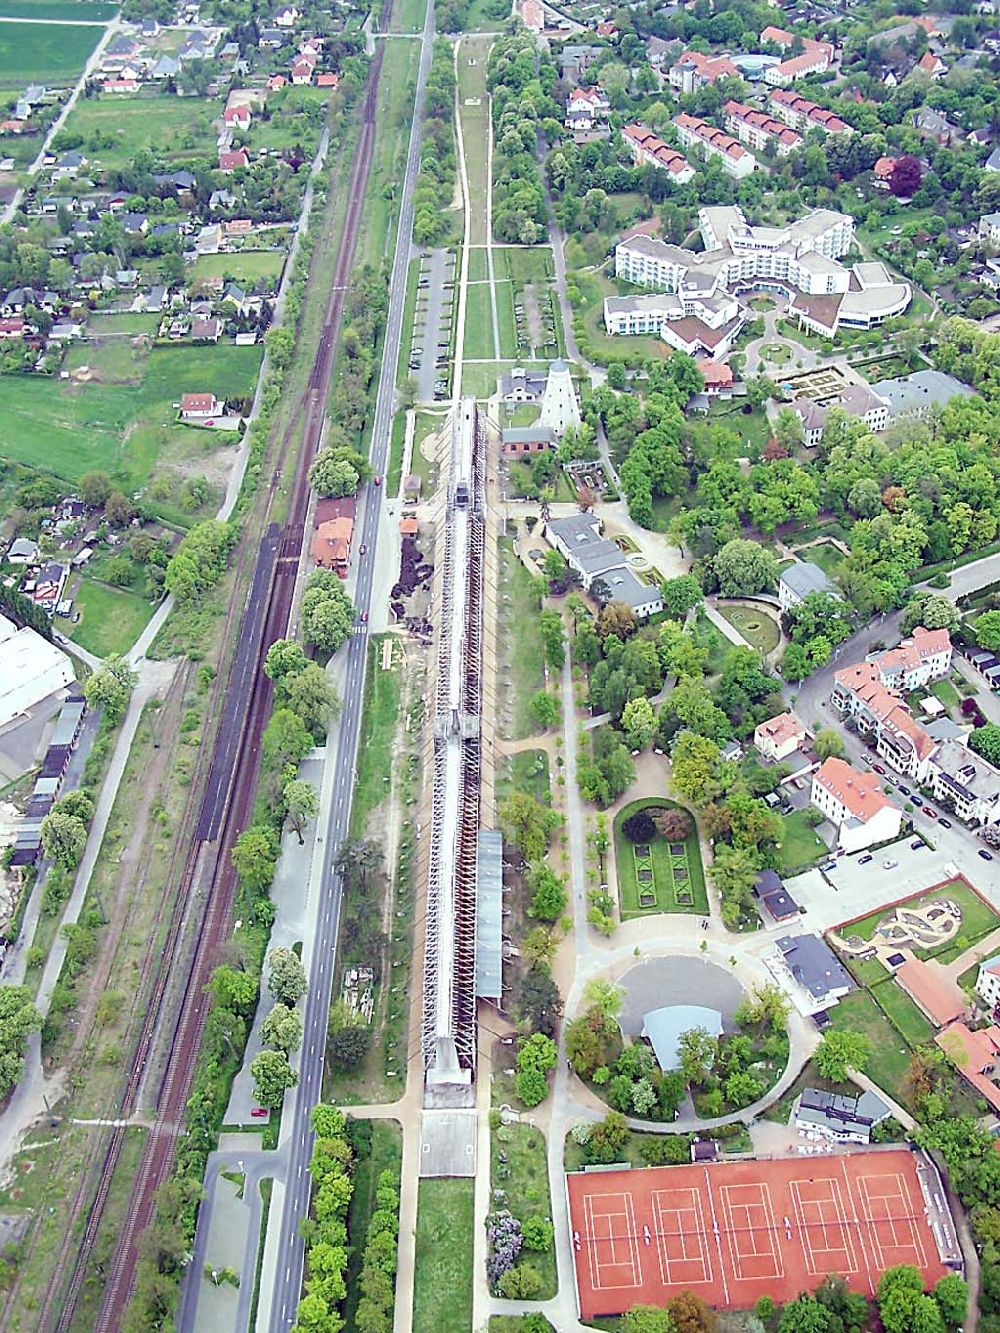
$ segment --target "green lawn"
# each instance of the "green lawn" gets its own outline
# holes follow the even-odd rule
[[[62,368],[69,371],[87,367],[93,376],[102,384],[141,384],[150,355],[150,348],[145,342],[135,347],[131,338],[117,336],[102,341],[80,342],[71,345],[63,362]]]
[[[92,339],[113,334],[123,334],[135,336],[146,335],[152,337],[157,333],[162,318],[154,313],[135,313],[126,311],[108,313],[96,312],[91,315],[86,327],[86,335]]]
[[[871,989],[871,993],[876,1002],[902,1034],[911,1048],[933,1040],[935,1029],[914,1002],[893,979],[887,978]]]
[[[554,262],[550,246],[506,248],[496,252],[495,259],[498,273],[503,271],[519,289],[530,282],[543,287],[554,277]]]
[[[105,97],[81,98],[68,118],[63,132],[68,136],[79,135],[83,138],[82,149],[92,164],[106,169],[130,167],[142,149],[149,149],[158,160],[206,159],[214,166],[216,159],[216,121],[221,111],[217,99],[161,95],[124,98],[110,95]],[[113,146],[102,146],[109,137]]]
[[[149,355],[145,377],[139,385],[63,384],[44,377],[8,376],[2,382],[5,427],[0,427],[0,455],[53,473],[71,483],[92,469],[106,471],[125,491],[137,490],[146,483],[157,461],[162,442],[161,429],[176,419],[175,404],[184,392],[213,391],[221,397],[249,397],[254,390],[263,348],[222,345],[213,348],[181,347],[154,348]]]
[[[147,599],[128,591],[84,578],[81,582],[74,601],[74,611],[82,614],[79,623],[61,622],[66,635],[85,649],[102,658],[112,655],[123,655],[130,649],[152,616],[154,608]]]
[[[253,286],[259,279],[262,289],[275,289],[278,283],[286,256],[285,251],[265,250],[242,250],[237,252],[200,256],[193,266],[190,277],[192,282],[198,282],[211,277],[222,277],[226,280],[232,280],[243,286]]]
[[[387,467],[385,484],[387,495],[395,497],[400,491],[402,467],[405,443],[406,411],[398,411],[393,418],[391,430],[389,459]]]
[[[510,540],[502,539],[500,543],[501,559],[501,587],[510,601],[502,602],[501,696],[508,700],[510,720],[500,729],[512,739],[520,739],[534,734],[537,726],[529,710],[531,697],[545,687],[544,661],[539,629],[540,610],[532,576],[515,554]]]
[[[23,89],[28,83],[37,82],[52,85],[68,85],[77,80],[105,29],[100,25],[75,26],[71,27],[40,22],[36,23],[0,23],[0,89]],[[8,15],[8,6],[3,6],[3,14]],[[92,17],[87,13],[81,13],[80,18]]]
[[[454,1179],[422,1179],[419,1184],[414,1281],[413,1333],[470,1333],[472,1326],[473,1248],[473,1180]]]
[[[365,693],[365,702],[350,823],[352,838],[364,837],[369,816],[384,799],[387,793],[393,760],[393,745],[399,708],[401,680],[399,668],[394,664],[389,670],[382,670],[382,635],[371,639]]]
[[[765,345],[762,349],[762,354],[765,360],[779,366],[783,365],[790,361],[791,357],[791,353],[788,347],[783,344],[775,343]]]
[[[376,127],[371,176],[366,194],[355,266],[357,272],[367,264],[377,269],[391,256],[396,218],[396,203],[411,121],[420,43],[409,41],[386,42],[375,123]]]
[[[469,284],[467,291],[465,334],[463,353],[466,359],[485,360],[496,356],[498,352],[494,345],[490,287],[488,283]]]
[[[810,562],[822,569],[830,578],[837,579],[841,574],[846,558],[838,548],[829,542],[823,542],[819,544],[797,552],[802,560]]]
[[[806,810],[797,810],[782,816],[782,840],[779,848],[780,868],[783,874],[788,875],[795,873],[828,854],[829,849],[809,823]]]
[[[780,640],[780,629],[775,619],[765,611],[756,607],[737,605],[719,605],[717,609],[724,619],[729,623],[757,650],[768,654],[778,647]]]
[[[27,18],[39,21],[52,20],[71,20],[104,24],[110,21],[119,10],[119,6],[109,0],[3,0],[0,4],[0,15],[7,17]]]
[[[918,907],[944,899],[950,899],[958,904],[962,913],[962,921],[959,934],[965,941],[965,947],[975,943],[1000,926],[1000,916],[982,899],[962,882],[954,880],[931,892],[916,896],[906,901],[907,907]],[[844,935],[857,936],[866,940],[871,939],[879,922],[887,912],[881,910],[850,924],[840,931]],[[928,950],[922,949],[913,950],[922,959],[937,957],[943,959],[945,955],[954,951],[957,957],[954,941],[949,941]]]
[[[375,1193],[379,1176],[385,1170],[392,1171],[398,1188],[401,1173],[402,1133],[398,1123],[390,1120],[376,1120],[369,1122],[371,1130],[371,1152],[357,1158],[353,1178],[353,1190],[348,1217],[349,1260],[346,1278],[348,1292],[345,1311],[349,1324],[353,1325],[358,1303],[362,1295],[359,1282],[365,1244],[371,1216],[375,1209]]]
[[[526,1123],[496,1127],[491,1134],[491,1190],[504,1190],[507,1196],[506,1206],[521,1222],[530,1217],[551,1218],[552,1212],[547,1167],[545,1138],[539,1129]],[[521,1261],[537,1268],[542,1278],[542,1286],[538,1299],[549,1299],[557,1294],[558,1282],[554,1247],[545,1252],[522,1251]],[[501,1152],[507,1156],[507,1162],[500,1161]]]
[[[722,425],[737,434],[750,453],[759,453],[767,444],[773,432],[765,412],[761,409],[745,413],[739,405],[736,406],[715,402],[710,405],[707,419],[714,424]]]
[[[521,750],[506,759],[497,775],[496,792],[498,802],[504,800],[513,792],[527,792],[545,807],[551,806],[551,786],[547,751],[541,749]]]
[[[500,361],[469,365],[462,366],[462,391],[464,395],[471,395],[481,400],[491,397],[496,391],[498,377],[516,363],[512,361]],[[492,338],[492,332],[483,335]],[[469,346],[467,342],[466,347],[467,356]]]
[[[634,846],[625,836],[621,827],[625,819],[641,809],[684,809],[673,802],[662,798],[638,800],[623,808],[616,817],[614,823],[615,852],[619,895],[620,913],[623,920],[663,912],[706,914],[709,909],[697,832],[693,827],[685,840],[683,853],[673,856],[670,844],[658,834],[651,840],[649,857],[639,861]],[[640,905],[640,892],[655,894],[655,903],[647,907]],[[653,881],[644,881],[640,890],[639,870],[644,867],[652,870]],[[679,893],[689,897],[689,902],[678,901]]]
[[[911,1052],[902,1037],[896,1032],[869,992],[859,989],[844,997],[829,1011],[831,1028],[858,1031],[869,1037],[874,1055],[866,1071],[876,1084],[897,1099],[910,1062]]]
[[[960,697],[954,685],[947,679],[941,679],[931,683],[931,693],[935,696],[948,708],[957,708],[960,704]]]

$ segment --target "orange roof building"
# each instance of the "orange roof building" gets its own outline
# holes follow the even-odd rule
[[[705,392],[710,395],[732,387],[734,380],[733,371],[729,365],[710,358],[700,358],[696,364],[704,380]]]
[[[963,1021],[956,1021],[935,1036],[935,1042],[959,1072],[995,1111],[1000,1111],[1000,1088],[994,1080],[997,1070],[997,1062],[1000,1055],[1000,1027],[994,1026],[972,1032]]]
[[[857,771],[842,759],[830,756],[812,776],[811,803],[837,828],[839,845],[848,853],[891,840],[900,834],[902,811],[886,798],[881,789],[881,782],[875,773]]]
[[[354,520],[346,515],[320,524],[314,534],[311,545],[312,558],[318,566],[333,570],[342,576],[347,572],[354,526]]]
[[[418,535],[419,531],[419,523],[416,517],[412,516],[404,516],[399,523],[399,531],[403,537],[414,537]]]
[[[795,752],[805,740],[806,732],[804,725],[790,712],[786,712],[757,725],[754,734],[754,744],[763,757],[778,762]]]
[[[917,958],[911,958],[896,970],[895,976],[897,981],[935,1027],[944,1027],[963,1016],[967,1006],[964,996],[958,987],[946,979],[934,964],[925,962]]]

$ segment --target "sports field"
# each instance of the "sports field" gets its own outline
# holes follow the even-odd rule
[[[635,1304],[661,1305],[686,1288],[720,1309],[748,1309],[764,1294],[781,1305],[832,1273],[842,1275],[852,1288],[871,1297],[884,1270],[902,1263],[918,1267],[929,1285],[947,1271],[940,1253],[958,1252],[953,1223],[934,1167],[911,1151],[895,1149],[815,1157],[570,1174],[567,1179],[580,1319],[621,1314]]]

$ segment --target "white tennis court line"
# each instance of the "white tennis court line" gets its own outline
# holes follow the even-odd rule
[[[899,1173],[883,1173],[878,1175],[860,1175],[857,1179],[863,1207],[868,1221],[874,1247],[877,1251],[878,1266],[883,1272],[886,1267],[884,1246],[876,1230],[877,1223],[889,1224],[892,1237],[891,1247],[898,1250],[912,1250],[918,1257],[917,1266],[924,1268],[927,1264],[926,1250],[910,1210],[913,1206],[912,1199],[905,1185],[905,1178]],[[878,1199],[883,1203],[892,1198],[899,1200],[907,1211],[904,1217],[883,1216],[876,1218],[872,1208],[873,1199]],[[870,1187],[870,1182],[891,1181],[895,1183],[895,1194],[882,1193],[874,1194]],[[905,1223],[909,1231],[910,1240],[901,1242],[897,1228],[898,1223]]]
[[[776,1231],[769,1187],[763,1183],[720,1186],[719,1192],[726,1216],[726,1230],[734,1275],[739,1281],[772,1280],[783,1278],[784,1272],[776,1242]],[[737,1207],[742,1209],[745,1215],[745,1224],[743,1228],[753,1241],[754,1251],[745,1253],[736,1246],[737,1230],[734,1219],[734,1211]],[[771,1260],[773,1271],[749,1276],[743,1272],[743,1260],[767,1258]],[[757,1189],[758,1198],[755,1204],[731,1204],[730,1195],[734,1190]],[[750,1224],[750,1206],[759,1207],[765,1212],[765,1226]],[[756,1250],[757,1238],[761,1234],[767,1235],[769,1252]]]
[[[588,1257],[591,1275],[591,1285],[593,1290],[633,1289],[642,1286],[641,1264],[635,1227],[634,1209],[631,1192],[620,1192],[615,1194],[585,1195],[584,1205],[588,1226]],[[625,1238],[628,1248],[628,1259],[632,1280],[628,1282],[604,1282],[600,1270],[623,1268],[626,1261],[617,1257],[619,1237],[614,1234],[613,1219],[624,1218]],[[616,1200],[619,1207],[594,1214],[594,1200]],[[610,1242],[610,1259],[603,1263],[597,1254],[597,1244]],[[594,1225],[599,1218],[607,1227],[606,1234],[598,1236]]]
[[[789,1180],[789,1189],[800,1232],[800,1239],[808,1272],[812,1275],[825,1274],[831,1270],[829,1255],[843,1254],[847,1262],[843,1267],[838,1267],[833,1271],[854,1274],[860,1271],[838,1181],[832,1177],[813,1179],[810,1184],[829,1186],[829,1198],[802,1199],[803,1182],[795,1179]],[[836,1226],[840,1229],[841,1243],[835,1246],[829,1245],[828,1226]],[[822,1249],[813,1244],[812,1231],[817,1225],[821,1228],[825,1244]],[[807,1222],[808,1207],[819,1209],[822,1215],[813,1223]],[[824,1208],[831,1203],[837,1210],[837,1220],[826,1218]],[[817,1266],[817,1257],[823,1255],[823,1266]]]
[[[706,1228],[700,1189],[695,1188],[685,1189],[676,1188],[668,1191],[653,1191],[652,1201],[656,1231],[658,1259],[663,1285],[686,1285],[699,1282],[710,1283],[713,1279],[711,1261],[706,1242]],[[670,1272],[672,1262],[690,1264],[697,1260],[701,1263],[702,1278],[671,1279]],[[687,1254],[687,1235],[681,1225],[680,1218],[691,1214],[694,1219],[694,1235],[697,1241],[699,1252],[697,1256]],[[680,1236],[683,1254],[673,1262],[667,1254],[665,1241],[668,1236]],[[685,1194],[689,1196],[688,1207],[666,1206],[660,1201],[667,1195],[675,1196]],[[680,1229],[669,1232],[664,1229],[663,1220],[667,1213],[675,1218]]]

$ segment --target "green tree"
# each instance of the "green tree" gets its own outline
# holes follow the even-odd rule
[[[546,691],[542,690],[536,693],[530,701],[529,708],[534,722],[540,729],[545,730],[557,725],[561,716],[561,708],[558,698]]]
[[[299,716],[314,739],[320,740],[326,734],[330,721],[338,715],[340,708],[340,701],[332,681],[322,667],[315,663],[309,663],[300,670],[283,676],[280,682],[280,694],[282,706],[288,707]]]
[[[974,631],[977,643],[985,649],[992,651],[1000,651],[1000,610],[992,610],[981,613],[974,623]]]
[[[537,1252],[546,1252],[552,1249],[554,1234],[554,1227],[552,1222],[540,1216],[531,1216],[524,1219],[522,1223],[522,1238],[525,1249]]]
[[[300,845],[304,844],[303,831],[309,821],[317,816],[319,809],[319,799],[315,786],[307,780],[295,778],[286,783],[283,789],[283,794],[286,812],[285,818],[292,829],[296,832]]]
[[[948,1328],[954,1329],[964,1324],[966,1315],[968,1299],[968,1283],[957,1274],[949,1273],[938,1280],[933,1289],[933,1296],[938,1305],[943,1321]]]
[[[982,757],[989,763],[995,766],[1000,766],[1000,725],[990,722],[983,726],[975,729],[970,733],[967,744],[972,751]]]
[[[743,539],[734,539],[722,547],[712,559],[712,567],[719,584],[719,592],[725,596],[746,596],[770,590],[777,584],[777,563],[770,551],[755,542]]]
[[[282,774],[288,766],[296,766],[313,748],[313,739],[299,716],[289,708],[279,708],[274,711],[262,737],[262,755],[266,766]]]
[[[688,800],[697,808],[703,808],[718,791],[716,769],[722,753],[714,741],[688,730],[681,730],[675,739],[671,753],[673,786],[681,796]]]
[[[943,628],[953,632],[957,628],[961,620],[961,616],[954,602],[948,596],[932,592],[919,595],[908,602],[904,610],[900,626],[901,631],[904,635],[909,634],[918,626],[933,630]]]
[[[539,619],[539,631],[547,664],[554,670],[560,669],[565,659],[565,637],[562,619],[556,610],[542,610]]]
[[[46,856],[58,865],[68,870],[74,869],[82,856],[87,840],[87,830],[83,821],[77,816],[54,809],[42,820],[40,831],[42,846]]]
[[[617,1022],[624,998],[624,990],[621,985],[602,977],[593,977],[585,984],[582,997],[585,1008],[596,1013],[606,1022]]]
[[[207,987],[214,997],[218,1005],[240,1016],[247,1017],[252,1014],[257,1001],[258,989],[257,980],[251,974],[224,964],[214,969]]]
[[[30,993],[25,986],[0,985],[0,1096],[5,1096],[15,1087],[23,1072],[28,1036],[42,1027],[42,1017],[32,1002]]]
[[[866,1035],[849,1029],[832,1029],[825,1032],[814,1056],[814,1061],[821,1076],[833,1082],[840,1083],[847,1081],[849,1069],[863,1071],[871,1055],[871,1043]]]
[[[621,720],[626,739],[632,750],[643,750],[650,744],[656,732],[657,722],[652,705],[647,697],[641,696],[631,700],[625,705]]]
[[[831,756],[840,757],[844,752],[844,742],[840,734],[831,728],[821,728],[815,735],[813,747],[818,756],[822,761]]]
[[[273,879],[278,853],[277,838],[269,825],[256,824],[250,826],[239,835],[231,852],[232,862],[241,884],[250,892],[261,892],[269,886]]]
[[[543,862],[532,870],[530,878],[530,886],[532,890],[532,899],[528,914],[535,919],[547,922],[555,922],[561,917],[567,906],[567,894],[564,882]]]
[[[306,640],[327,653],[334,653],[350,634],[354,623],[354,607],[338,576],[331,571],[317,570],[308,578],[301,602],[302,629]]]
[[[78,487],[81,499],[86,506],[96,508],[103,506],[111,493],[112,488],[110,480],[106,473],[99,471],[91,471],[83,475],[79,480]]]
[[[675,1326],[672,1318],[667,1310],[651,1305],[636,1305],[626,1312],[621,1321],[623,1333],[675,1333]]]
[[[302,648],[296,641],[284,637],[274,641],[268,649],[265,660],[264,671],[272,681],[279,681],[286,675],[298,673],[306,667],[308,661]]]
[[[501,828],[505,839],[518,848],[528,862],[537,862],[543,858],[550,838],[560,820],[556,812],[543,806],[527,792],[515,791],[501,803],[499,810]]]
[[[804,1295],[788,1304],[783,1308],[778,1325],[778,1333],[828,1333],[831,1328],[831,1320],[829,1312],[812,1296]]]
[[[698,606],[703,598],[702,588],[697,578],[690,574],[678,576],[665,581],[661,586],[661,594],[666,614],[673,620],[682,622],[688,611]]]
[[[308,988],[305,972],[299,957],[290,949],[283,947],[271,949],[267,959],[269,971],[268,988],[276,1001],[293,1008]]]
[[[302,1017],[297,1010],[280,1003],[274,1005],[263,1021],[261,1028],[261,1037],[264,1044],[289,1056],[301,1046],[303,1031]]]
[[[680,1034],[678,1041],[678,1054],[680,1062],[680,1069],[687,1083],[703,1083],[718,1057],[718,1042],[704,1027],[695,1027]]]
[[[299,1079],[298,1073],[292,1069],[286,1056],[278,1051],[270,1050],[263,1050],[251,1061],[250,1070],[253,1081],[255,1098],[261,1106],[273,1109],[281,1106],[286,1090],[297,1086]]]
[[[109,656],[102,664],[84,683],[84,694],[90,707],[102,707],[110,722],[115,723],[123,716],[138,678],[121,656]]]
[[[340,447],[322,449],[316,456],[309,470],[309,481],[318,494],[325,497],[341,497],[355,494],[360,483],[361,475],[351,456],[353,452]]]

